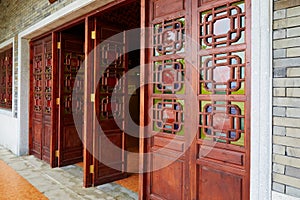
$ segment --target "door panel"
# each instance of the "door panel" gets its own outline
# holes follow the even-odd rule
[[[59,111],[59,159],[59,166],[63,166],[83,161],[82,129],[83,119],[83,72],[78,71],[84,60],[84,44],[83,37],[64,33],[60,33],[60,41],[61,45],[60,58],[60,69],[59,71],[60,75],[59,94],[60,98]]]
[[[125,158],[124,154],[125,144],[124,121],[124,110],[125,94],[126,92],[124,88],[125,80],[120,80],[127,70],[125,52],[125,38],[123,34],[121,34],[117,37],[109,38],[121,32],[118,28],[111,27],[102,23],[96,19],[96,35],[94,57],[95,55],[95,71],[96,75],[95,78],[96,97],[95,106],[96,114],[94,128],[95,132],[94,137],[94,157],[93,161],[94,165],[94,185],[97,185],[113,181],[128,176],[125,172]],[[113,90],[117,83],[119,84],[118,97],[114,100],[112,100]],[[121,123],[121,128],[117,125]]]
[[[175,161],[157,171],[149,172],[144,180],[146,186],[143,194],[146,199],[249,199],[250,155],[250,132],[249,128],[250,114],[250,27],[250,0],[243,1],[235,0],[226,1],[208,0],[197,0],[173,1],[151,0],[147,5],[150,10],[148,14],[150,25],[153,29],[148,40],[153,49],[148,53],[151,66],[146,73],[145,78],[152,84],[148,89],[147,103],[149,115],[146,121],[152,122],[147,132],[153,136],[145,142],[146,151],[153,154],[147,161],[146,168],[154,169],[156,163],[165,163],[167,156],[170,160],[173,156]],[[164,9],[164,5],[168,5],[170,9]]]
[[[30,118],[31,122],[30,123],[30,153],[43,160],[47,162],[52,166],[55,166],[55,158],[51,155],[55,150],[52,146],[53,141],[52,141],[55,137],[56,131],[53,127],[55,123],[53,122],[52,117],[54,116],[55,110],[53,107],[53,67],[52,36],[49,36],[35,41],[31,43],[31,75],[30,77],[31,81]]]

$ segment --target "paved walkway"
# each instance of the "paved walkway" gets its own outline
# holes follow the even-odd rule
[[[139,198],[137,194],[115,183],[103,184],[105,185],[89,188],[82,188],[82,169],[75,165],[71,165],[66,167],[58,168],[50,168],[50,166],[44,162],[32,156],[16,156],[6,149],[0,146],[0,160],[2,160],[30,183],[38,190],[45,195],[48,199],[52,200],[95,200],[93,199],[102,200],[135,200]],[[5,199],[5,197],[0,197]]]

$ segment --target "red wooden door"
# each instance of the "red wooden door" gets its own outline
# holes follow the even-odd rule
[[[149,116],[146,121],[151,121],[148,133],[153,135],[145,144],[146,151],[153,154],[147,160],[147,170],[158,168],[158,170],[149,172],[144,181],[146,185],[143,197],[149,199],[249,199],[250,155],[250,132],[249,128],[250,114],[250,45],[250,1],[222,0],[150,0],[146,7],[149,11],[149,25],[153,28],[148,41],[153,49],[149,51],[149,58],[151,66],[147,72],[148,82],[153,83],[148,90],[148,104]],[[160,163],[171,163],[165,166]]]
[[[94,65],[95,101],[94,133],[93,138],[93,164],[94,168],[93,179],[93,184],[97,185],[113,181],[122,178],[126,176],[125,169],[125,158],[124,154],[125,142],[125,135],[123,131],[124,127],[124,103],[125,93],[124,80],[119,80],[125,73],[127,69],[125,55],[125,43],[124,34],[120,34],[120,30],[116,28],[106,25],[96,19],[96,36],[94,41],[95,47],[93,55],[95,61]],[[112,100],[113,90],[118,83],[117,91],[118,98]],[[118,33],[120,36],[110,38]]]
[[[53,168],[56,164],[55,159],[55,143],[56,133],[55,122],[53,119],[55,115],[55,108],[53,98],[54,98],[53,79],[53,71],[54,67],[53,64],[52,39],[52,35],[32,42],[31,45],[31,64],[30,75],[31,85],[30,93],[31,91],[30,100],[30,154],[34,155],[39,158],[49,163]]]
[[[83,161],[82,129],[83,121],[83,87],[84,83],[83,70],[79,70],[83,63],[84,59],[84,37],[77,36],[64,33],[60,33],[60,37],[59,64],[59,98],[57,104],[59,104],[58,133],[58,146],[59,154],[58,165],[61,166],[77,163]]]

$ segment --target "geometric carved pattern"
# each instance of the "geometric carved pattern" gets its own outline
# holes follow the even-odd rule
[[[42,76],[43,67],[42,62],[42,55],[36,55],[33,60],[33,96],[34,100],[33,103],[33,108],[34,112],[42,112],[42,89],[43,91]]]
[[[12,105],[12,48],[9,49],[4,52],[0,53],[0,107],[4,108],[8,108],[11,109]]]
[[[202,57],[202,64],[199,69],[201,76],[200,82],[206,91],[212,92],[214,94],[217,92],[226,92],[226,94],[230,94],[231,92],[235,92],[245,88],[241,88],[241,84],[245,82],[245,71],[244,54],[243,52],[235,53],[229,53],[231,52],[223,54],[213,54],[208,56]]]
[[[184,122],[183,105],[183,101],[179,100],[165,100],[155,99],[154,102],[153,110],[153,114],[154,132],[157,128],[160,132],[172,134],[178,134],[183,135],[182,128]]]
[[[229,46],[236,43],[244,43],[245,20],[244,2],[240,2],[232,4],[228,3],[222,6],[216,7],[206,11],[200,13],[200,35],[199,35],[201,43],[203,49],[208,48],[212,48],[224,46]]]
[[[239,141],[241,138],[243,140],[241,136],[244,132],[244,120],[243,107],[244,103],[222,102],[202,102],[203,104],[200,113],[200,127],[202,131],[201,138],[204,139],[213,139],[213,141],[221,142],[231,144],[229,143],[238,141],[238,144],[243,146],[244,141]]]
[[[159,91],[163,93],[170,93],[174,94],[179,91],[183,89],[184,81],[184,60],[182,59],[177,59],[175,60],[164,60],[166,61],[155,62],[153,72],[153,83],[155,88],[154,89]]]
[[[101,119],[109,119],[114,118],[115,120],[120,119],[121,115],[123,112],[123,107],[122,98],[116,98],[116,101],[114,102],[111,101],[111,96],[103,96],[103,99],[101,96],[100,109]]]
[[[52,61],[52,55],[51,48],[47,48],[48,46],[48,44],[45,45],[46,52],[45,55],[44,67],[45,65],[44,72],[44,78],[45,76],[44,83],[44,99],[45,97],[44,104],[44,109],[45,114],[51,114],[52,106],[51,107],[52,99]]]
[[[102,75],[100,82],[100,87],[101,93],[112,93],[113,90],[117,83],[118,83],[118,88],[122,88],[122,83],[118,82],[119,79],[123,76],[125,72],[124,61],[124,53],[123,55],[124,48],[123,44],[115,42],[108,41],[103,44],[101,44],[101,56],[100,60],[101,62],[101,66],[105,69],[101,69]]]
[[[73,114],[71,113],[76,111],[76,115],[80,115],[83,114],[83,100],[81,96],[82,95],[76,95],[79,97],[75,98],[72,98],[73,89],[74,90],[76,90],[76,93],[82,93],[83,91],[84,82],[83,81],[82,76],[79,75],[77,76],[79,70],[81,65],[84,60],[84,56],[83,54],[75,53],[71,53],[67,52],[66,54],[65,52],[64,69],[64,78],[63,97],[62,97],[64,105],[63,110],[64,108],[64,114]],[[72,110],[73,103],[75,106],[75,110],[73,112]],[[75,77],[76,79],[76,85],[74,85],[75,81]]]
[[[154,25],[153,42],[154,54],[155,56],[172,54],[181,53],[184,51],[185,33],[185,19],[183,18],[179,18],[159,23]]]

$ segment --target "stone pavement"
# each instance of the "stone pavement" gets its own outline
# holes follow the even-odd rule
[[[82,188],[82,181],[83,173],[81,168],[75,165],[68,166],[59,168],[52,168],[46,163],[32,156],[21,156],[19,157],[15,155],[8,150],[0,146],[0,160],[2,160],[6,163],[29,182],[47,197],[51,200],[98,200],[134,200],[138,199],[138,194],[131,191],[115,183],[110,183],[95,187],[87,188]]]

